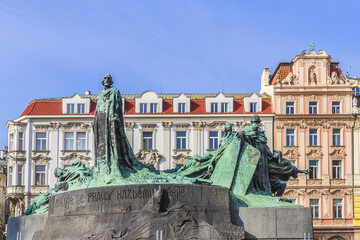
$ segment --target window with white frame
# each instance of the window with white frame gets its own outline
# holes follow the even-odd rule
[[[79,150],[86,150],[86,133],[82,132],[77,132],[76,141],[76,149]]]
[[[250,112],[253,112],[254,113],[258,111],[257,108],[257,103],[255,102],[251,102],[250,105]]]
[[[77,104],[77,113],[80,114],[84,114],[85,112],[85,104],[83,103],[79,104]]]
[[[341,129],[333,129],[333,146],[340,146],[341,144]]]
[[[13,151],[14,149],[14,134],[10,134],[9,137],[9,151]]]
[[[319,161],[317,160],[309,160],[309,168],[311,171],[309,174],[309,178],[312,179],[318,179],[319,177]]]
[[[218,147],[218,141],[219,143],[218,136],[218,132],[216,131],[210,131],[209,134],[209,149],[217,149]]]
[[[157,103],[150,103],[150,113],[157,113]]]
[[[176,134],[176,149],[186,149],[186,132],[184,131],[177,131]]]
[[[317,129],[309,129],[309,145],[312,146],[317,146],[318,144],[318,133]]]
[[[44,165],[36,165],[35,168],[35,185],[45,185],[46,170],[46,166]]]
[[[140,103],[140,113],[147,113],[147,104],[145,103]]]
[[[19,132],[18,137],[18,150],[22,151],[23,149],[23,135],[24,137],[23,132]]]
[[[286,146],[295,146],[295,129],[286,129]]]
[[[39,133],[36,133],[36,150],[43,151],[47,150],[46,149],[46,133],[41,132],[37,132]]]
[[[18,170],[17,181],[17,185],[23,185],[23,167],[22,165],[18,165]]]
[[[65,139],[64,144],[65,142],[64,150],[74,150],[74,133],[70,132],[66,132],[65,135]]]
[[[228,111],[228,103],[221,103],[221,112],[223,113],[227,113]]]
[[[286,114],[294,114],[294,102],[286,102]]]
[[[341,113],[340,106],[340,102],[336,101],[333,101],[332,104],[332,114],[339,114]]]
[[[343,218],[343,204],[342,199],[333,199],[333,218]]]
[[[313,220],[315,218],[319,218],[319,199],[310,199],[309,202],[310,207],[312,215]]]
[[[360,89],[357,87],[352,88],[353,91],[355,91],[353,95],[354,96],[359,96],[360,94]]]
[[[181,113],[185,113],[186,112],[185,107],[185,103],[178,103],[178,112]]]
[[[143,132],[143,149],[148,150],[153,149],[153,132]]]
[[[211,103],[211,113],[218,113],[218,103]]]
[[[341,179],[342,177],[342,161],[340,160],[332,160],[332,171],[333,179]]]
[[[72,104],[67,104],[67,113],[70,114],[74,114],[75,112],[75,110],[74,105],[76,104],[74,104],[70,103]]]
[[[317,107],[318,103],[316,102],[309,102],[309,114],[317,114]]]
[[[12,186],[13,184],[13,168],[11,165],[8,169],[8,175],[9,181],[8,186]]]

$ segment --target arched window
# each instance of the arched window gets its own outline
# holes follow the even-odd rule
[[[332,237],[331,237],[327,240],[345,240],[345,239],[339,236],[334,236]]]
[[[355,96],[359,96],[360,94],[360,89],[357,87],[352,88],[352,90],[356,92],[352,95]]]

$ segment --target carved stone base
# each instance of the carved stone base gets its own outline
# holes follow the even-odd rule
[[[243,239],[245,235],[244,228],[231,223],[229,189],[221,187],[199,185],[151,184],[147,185],[138,185],[116,186],[96,188],[73,191],[52,196],[50,201],[48,218],[42,230],[35,232],[31,239],[144,239],[167,239]],[[8,227],[10,234],[20,232],[27,236],[26,232],[29,226],[22,228],[20,224],[14,224],[16,217]]]

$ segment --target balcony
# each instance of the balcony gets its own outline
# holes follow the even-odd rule
[[[24,195],[25,187],[26,186],[18,185],[16,186],[8,186],[6,190],[7,190],[7,196],[20,196]]]

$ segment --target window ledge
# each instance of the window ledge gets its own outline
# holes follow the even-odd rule
[[[88,154],[90,151],[91,150],[61,150],[61,153],[64,153],[62,154],[67,153],[78,153],[76,152],[84,153]]]
[[[189,154],[191,150],[189,149],[173,149],[174,154],[182,153]]]
[[[32,153],[35,154],[40,153],[44,153],[48,155],[50,151],[51,150],[32,150]]]

